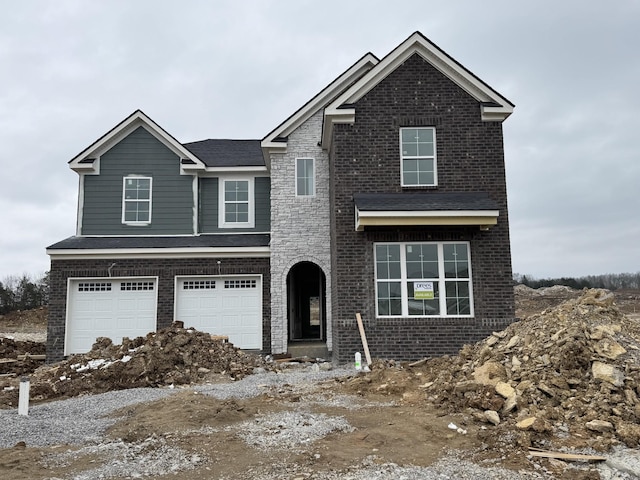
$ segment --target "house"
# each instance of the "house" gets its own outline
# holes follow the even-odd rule
[[[335,361],[347,362],[362,346],[354,314],[362,314],[372,356],[411,359],[451,353],[514,321],[514,310],[502,125],[515,106],[417,31],[381,60],[368,53],[261,140],[207,140],[182,144],[141,111],[136,111],[72,159],[68,164],[79,176],[77,233],[49,247],[51,288],[47,349],[48,362],[89,349],[97,336],[110,336],[113,340],[142,335],[180,320],[201,330],[227,336],[240,348],[274,354],[329,352]]]

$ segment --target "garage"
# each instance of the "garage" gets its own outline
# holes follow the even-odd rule
[[[260,276],[248,276],[216,277],[208,276],[206,277],[178,277],[176,283],[176,296],[175,319],[184,322],[185,327],[192,327],[205,332],[218,335],[226,335],[235,346],[243,349],[262,350],[262,282]]]
[[[134,277],[130,278],[71,279],[69,283],[69,297],[67,317],[65,345],[65,355],[89,352],[97,337],[107,337],[117,344],[121,343],[123,337],[135,338],[156,330],[157,280],[153,278]]]

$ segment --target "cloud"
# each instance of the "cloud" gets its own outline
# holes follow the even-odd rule
[[[74,233],[77,176],[67,168],[66,162],[139,107],[182,142],[213,138],[261,138],[368,51],[382,58],[417,29],[517,105],[514,114],[504,123],[506,160],[514,270],[540,277],[640,270],[637,247],[640,171],[636,137],[640,127],[640,62],[638,57],[640,2],[624,0],[602,4],[572,0],[561,2],[463,1],[428,5],[418,0],[391,2],[380,0],[330,1],[194,1],[184,4],[163,0],[93,2],[32,0],[7,7],[0,18],[0,145],[0,219],[7,232],[0,241],[0,276],[48,269],[44,247]]]

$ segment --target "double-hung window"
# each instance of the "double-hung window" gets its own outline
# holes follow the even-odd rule
[[[221,179],[220,186],[220,199],[219,226],[222,228],[252,228],[254,225],[253,185],[253,181],[249,179]]]
[[[473,315],[472,294],[469,247],[469,243],[439,242],[427,243],[380,243],[375,245],[375,269],[377,316],[382,317],[469,317]]]
[[[125,224],[142,225],[151,223],[152,201],[152,177],[129,176],[123,178],[123,193],[122,222]]]
[[[315,196],[315,163],[313,158],[296,158],[296,196]]]
[[[435,127],[422,127],[418,128],[400,128],[401,157],[401,164],[402,186],[410,187],[417,186],[437,186],[437,181]]]

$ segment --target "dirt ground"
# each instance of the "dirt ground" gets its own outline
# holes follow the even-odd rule
[[[370,372],[318,383],[313,392],[299,392],[295,387],[265,390],[260,396],[242,400],[219,400],[187,388],[161,400],[122,409],[105,439],[149,446],[151,441],[180,448],[198,460],[194,469],[165,474],[162,478],[198,479],[205,478],[257,478],[259,472],[271,471],[273,478],[307,479],[320,472],[348,471],[367,457],[375,463],[428,466],[450,450],[461,450],[465,458],[486,466],[500,466],[518,471],[545,471],[557,478],[585,480],[601,478],[595,470],[585,465],[578,471],[562,460],[529,457],[528,448],[607,450],[617,445],[640,446],[640,371],[637,352],[640,348],[640,291],[586,293],[562,287],[534,290],[516,287],[517,316],[523,320],[462,351],[458,356],[407,363],[376,359]],[[53,366],[42,366],[33,375],[49,386],[35,389],[41,401],[109,389],[108,381],[98,368],[76,372],[93,361],[107,359],[118,368],[118,387],[193,384],[242,378],[256,368],[273,368],[259,359],[245,357],[241,352],[197,332],[185,334],[177,327],[119,347],[103,341],[87,356],[74,358]],[[344,418],[354,430],[333,432],[301,448],[250,448],[234,428],[243,422],[274,413],[301,411]],[[50,462],[51,457],[80,447],[61,446],[38,448],[20,444],[0,451],[0,478],[23,479],[69,478],[105,461],[100,453],[84,453],[62,462]],[[12,315],[0,319],[0,334],[41,331],[46,325],[46,310]],[[10,372],[9,364],[19,368],[18,362],[7,362],[0,378],[0,408],[15,408],[17,391],[8,390],[25,371]],[[624,376],[624,384],[598,376],[591,368],[594,358]],[[5,360],[13,360],[35,345],[18,342],[13,347],[3,339]],[[181,351],[181,356],[163,360],[178,365],[168,370],[158,366],[157,350]],[[128,382],[129,368],[136,374],[129,377],[146,379],[142,385]],[[533,419],[525,428],[521,422]],[[593,430],[583,425],[593,422]]]

